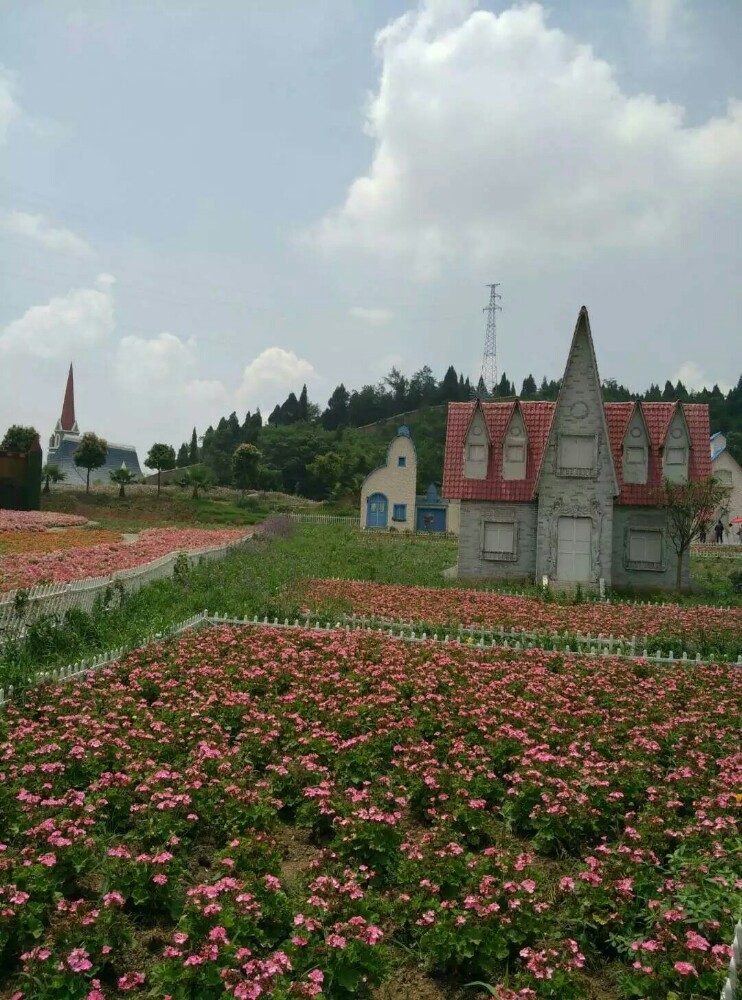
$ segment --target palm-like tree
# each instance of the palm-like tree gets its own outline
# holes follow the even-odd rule
[[[109,474],[111,481],[119,486],[119,498],[125,498],[125,486],[131,484],[136,478],[134,473],[129,470],[124,466],[120,468],[112,471]]]
[[[212,479],[210,471],[202,466],[195,466],[187,472],[179,482],[179,485],[186,487],[192,487],[192,499],[198,499],[200,490],[207,491],[212,484]]]
[[[66,479],[66,475],[57,464],[46,463],[41,471],[45,482],[42,493],[46,494],[50,494],[50,483],[57,483]]]

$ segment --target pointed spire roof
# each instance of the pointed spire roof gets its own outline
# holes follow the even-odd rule
[[[70,364],[60,422],[62,430],[71,432],[76,429],[76,425],[74,401],[74,391],[73,368],[72,364]]]

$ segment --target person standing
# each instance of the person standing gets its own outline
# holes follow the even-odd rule
[[[724,531],[724,526],[720,517],[714,526],[715,538],[717,544],[722,544]]]

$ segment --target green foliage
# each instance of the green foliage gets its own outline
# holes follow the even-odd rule
[[[238,446],[232,455],[232,473],[234,485],[239,489],[244,490],[254,488],[258,485],[258,471],[262,457],[261,453],[255,445],[250,443],[245,443]]]
[[[130,484],[135,481],[136,477],[134,473],[123,467],[119,469],[113,470],[109,473],[110,481],[119,486],[119,497],[125,498],[125,486]]]
[[[89,492],[90,471],[102,467],[106,461],[108,446],[107,441],[92,432],[86,432],[82,436],[79,444],[73,455],[74,464],[79,468],[85,468],[87,473],[86,480],[86,492]]]
[[[154,443],[150,449],[145,460],[145,465],[149,468],[156,469],[158,474],[157,483],[159,497],[161,486],[161,474],[162,470],[169,470],[175,468],[176,464],[176,455],[173,447],[163,443]]]
[[[179,485],[192,488],[192,499],[197,500],[201,491],[207,491],[213,484],[213,477],[209,469],[202,466],[194,466],[187,471],[179,481]]]
[[[42,492],[45,494],[50,494],[50,482],[55,484],[64,480],[66,475],[57,464],[47,463],[42,468],[41,473],[44,480],[44,487]]]
[[[35,428],[31,426],[11,425],[6,432],[0,444],[0,450],[15,452],[28,452],[33,444],[35,439],[39,436]]]
[[[729,495],[729,487],[723,485],[712,476],[704,480],[674,483],[667,479],[657,495],[657,503],[667,509],[667,531],[677,556],[676,588],[681,589],[683,556],[701,529],[712,517],[714,512],[722,506]]]

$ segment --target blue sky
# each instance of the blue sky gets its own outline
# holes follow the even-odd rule
[[[270,407],[304,382],[322,406],[338,380],[351,387],[379,380],[393,363],[410,372],[428,362],[440,376],[449,362],[476,378],[480,362],[486,281],[502,282],[499,365],[514,377],[560,375],[578,308],[589,306],[601,374],[637,387],[678,374],[690,383],[734,383],[742,366],[739,331],[742,195],[742,77],[736,50],[742,31],[742,5],[733,0],[623,0],[520,5],[434,0],[418,5],[367,0],[53,3],[0,3],[0,423],[32,422],[47,436],[59,412],[68,362],[75,362],[78,417],[84,428],[146,448],[155,440],[179,441],[230,411]]]

